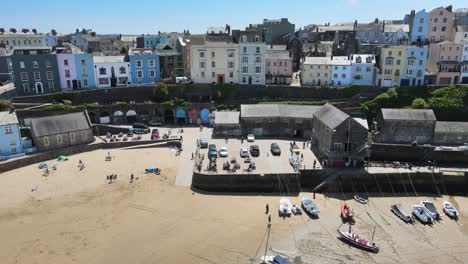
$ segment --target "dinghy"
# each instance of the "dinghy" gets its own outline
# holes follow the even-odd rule
[[[391,212],[393,213],[405,222],[407,223],[411,223],[415,220],[414,219],[410,213],[408,213],[401,203],[396,203],[398,204],[393,204],[391,207]]]
[[[362,204],[367,204],[368,202],[368,200],[360,196],[356,195],[354,196],[354,200]]]
[[[443,209],[442,209],[445,214],[451,218],[455,218],[454,219],[458,218],[458,212],[456,208],[449,202],[448,201],[444,201],[443,205]]]
[[[425,211],[428,210],[424,207],[420,205],[413,205],[413,210],[412,214],[422,223],[424,224],[428,224],[432,223],[432,217]]]
[[[346,202],[342,204],[341,211],[341,216],[344,222],[348,222],[352,224],[356,223],[355,222],[355,219],[352,211],[349,206],[348,206]]]
[[[291,216],[292,211],[291,210],[292,205],[291,201],[287,198],[281,198],[280,201],[279,212],[279,216]]]
[[[305,196],[304,195],[301,199],[301,203],[304,210],[306,212],[315,217],[318,217],[320,210],[318,207],[312,200]]]

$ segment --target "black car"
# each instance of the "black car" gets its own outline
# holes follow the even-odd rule
[[[259,146],[257,145],[254,145],[250,146],[250,153],[252,157],[258,157],[260,154]]]
[[[208,147],[208,158],[216,158],[218,154],[216,145],[214,144],[210,144]]]
[[[272,143],[270,148],[272,155],[279,155],[277,156],[281,155],[281,151],[280,146],[276,143]]]

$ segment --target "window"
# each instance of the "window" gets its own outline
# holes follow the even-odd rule
[[[241,63],[246,64],[248,63],[248,57],[246,56],[242,56],[241,59]]]
[[[261,73],[262,72],[261,69],[262,69],[261,66],[256,66],[255,69],[256,74],[257,73]]]
[[[260,40],[259,36],[257,34],[255,37],[255,42],[259,42]]]
[[[48,82],[48,86],[49,90],[55,90],[55,83],[53,82]]]
[[[86,60],[82,59],[84,60],[81,60],[81,65],[84,66],[86,65]]]
[[[21,69],[24,69],[25,68],[25,64],[24,61],[20,61],[19,64]]]
[[[70,140],[71,142],[75,142],[75,134],[76,133],[72,132],[70,134]]]
[[[438,23],[438,18],[434,18],[434,23]]]
[[[99,69],[99,74],[102,75],[106,75],[106,68],[102,67],[100,68]]]
[[[43,139],[43,142],[45,146],[49,146],[50,142],[49,144],[49,139],[46,135]]]
[[[247,53],[247,47],[243,47],[243,53]]]
[[[448,19],[447,18],[443,18],[443,23],[447,23],[448,21]]]
[[[155,75],[155,70],[149,70],[149,75],[152,79],[153,78],[157,75]]]
[[[37,80],[41,80],[40,73],[41,72],[34,72],[34,80],[39,81]]]
[[[63,62],[64,64],[64,66],[69,66],[69,61],[65,59]]]
[[[438,31],[437,30],[437,27],[435,25],[432,30],[434,32]]]
[[[71,88],[71,80],[66,80],[66,82],[67,88]]]
[[[256,59],[256,63],[261,63],[261,61],[262,61],[260,56],[257,56]],[[281,62],[280,61],[280,66],[283,66],[281,64],[283,63]]]
[[[317,73],[317,77],[320,77],[320,73],[321,72]]]
[[[28,83],[24,83],[22,84],[24,92],[29,93],[30,91],[29,84]]]
[[[65,72],[65,76],[66,78],[70,78],[70,70],[66,69]]]
[[[242,77],[242,83],[246,83],[246,77]]]
[[[201,78],[205,78],[205,72],[202,71],[201,74]]]
[[[199,53],[200,58],[205,58],[205,52],[201,51]]]
[[[234,52],[230,51],[228,53],[228,58],[233,58],[234,56]]]
[[[14,155],[17,151],[17,150],[16,146],[11,146],[11,151]]]
[[[398,51],[398,56],[401,56],[402,55],[402,51]]]
[[[214,72],[212,72],[212,78],[215,78],[216,77],[216,73]]]
[[[414,71],[412,69],[408,69],[407,74],[409,75],[413,75]]]
[[[415,60],[411,59],[409,59],[407,63],[408,63],[409,66],[414,66],[415,64]]]
[[[234,62],[230,61],[229,63],[228,61],[228,68],[232,69],[233,67],[234,69]]]
[[[62,144],[62,136],[61,135],[57,135],[56,137],[57,139],[57,143]]]
[[[385,65],[393,65],[393,59],[389,58],[388,57],[385,61]]]
[[[392,56],[392,51],[389,51],[388,54],[390,56]]]
[[[423,30],[423,27],[418,27],[418,31],[420,34]]]
[[[229,77],[232,78],[234,77],[234,73],[233,72],[229,72]]]
[[[392,74],[392,70],[390,69],[385,69],[384,73],[387,75],[391,75]]]
[[[214,68],[216,67],[215,61],[212,61],[211,63],[211,67]]]
[[[215,58],[215,52],[211,52],[211,57],[214,58]]]
[[[338,78],[338,74],[333,74],[333,78]]]
[[[148,63],[149,68],[150,67],[154,67],[155,65],[155,60],[149,60]]]
[[[143,65],[142,60],[137,60],[135,61],[136,63],[136,67],[140,67],[140,69]]]
[[[33,68],[38,68],[39,66],[38,62],[37,61],[33,61]]]
[[[442,32],[446,32],[446,26],[442,26],[441,29]]]
[[[423,64],[423,60],[419,60],[419,65],[422,66]]]
[[[246,66],[242,66],[241,68],[241,72],[244,73],[248,73],[248,67]]]
[[[143,71],[141,70],[137,70],[136,73],[137,78],[143,78]]]
[[[28,73],[26,72],[21,72],[21,80],[24,81],[28,81]]]
[[[346,74],[342,74],[342,78],[346,78]]]
[[[15,138],[10,138],[10,145],[16,145],[16,141]]]
[[[371,67],[367,66],[369,67],[366,67],[366,72],[371,72]]]
[[[12,133],[12,130],[10,126],[6,126],[8,127],[5,127],[5,134],[9,134]]]
[[[420,18],[419,21],[419,23],[424,23],[424,18]]]
[[[83,82],[83,86],[86,87],[88,86],[88,80],[87,79],[83,79],[82,82]]]
[[[205,62],[200,62],[200,68],[205,68]]]
[[[122,65],[119,69],[119,73],[122,74],[126,74],[126,68],[123,66]]]
[[[400,65],[401,64],[401,60],[397,60],[396,63],[396,65]]]
[[[256,53],[260,53],[260,47],[256,47]]]
[[[51,68],[52,66],[50,61],[49,60],[45,60],[45,67],[47,68]]]

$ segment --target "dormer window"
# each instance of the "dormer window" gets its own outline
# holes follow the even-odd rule
[[[245,35],[244,34],[241,38],[241,42],[247,42],[247,36]]]
[[[255,37],[255,42],[259,42],[260,40],[259,36],[257,34]]]
[[[361,63],[361,57],[357,57],[356,59],[356,63]]]
[[[372,63],[372,58],[371,57],[367,57],[366,59],[366,63]]]

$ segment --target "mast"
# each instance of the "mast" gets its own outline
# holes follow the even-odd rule
[[[372,238],[372,243],[374,238],[376,227],[376,225],[374,225],[374,228]]]

